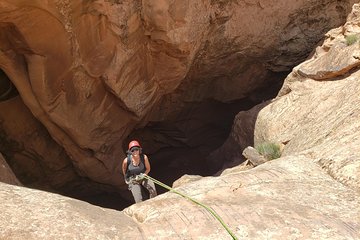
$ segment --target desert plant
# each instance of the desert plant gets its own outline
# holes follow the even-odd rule
[[[255,147],[255,148],[258,152],[266,158],[266,159],[271,160],[278,158],[281,156],[281,152],[280,147],[278,144],[271,142],[264,142]]]
[[[347,46],[349,46],[353,44],[358,40],[358,36],[354,34],[350,35],[349,35],[345,37],[346,42]]]

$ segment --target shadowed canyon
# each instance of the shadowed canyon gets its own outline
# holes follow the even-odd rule
[[[147,0],[41,1],[5,0],[0,2],[0,148],[0,194],[2,215],[0,219],[0,239],[232,239],[205,210],[157,185],[159,196],[135,205],[122,175],[121,166],[130,140],[138,139],[151,162],[151,176],[209,205],[218,212],[239,239],[360,239],[360,138],[360,82],[360,7],[355,0],[268,1],[224,0]],[[243,153],[250,146],[255,147],[265,142],[272,142],[281,145],[281,158],[256,164]]]

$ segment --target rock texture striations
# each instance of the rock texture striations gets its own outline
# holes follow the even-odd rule
[[[360,49],[359,40],[360,33],[357,27],[360,21],[359,12],[359,5],[354,5],[354,11],[349,15],[347,23],[342,27],[332,30],[327,34],[328,38],[321,47],[317,49],[312,58],[297,66],[285,81],[284,85],[278,96],[272,103],[261,110],[258,116],[255,129],[255,145],[264,141],[272,141],[286,143],[282,156],[301,155],[309,157],[320,165],[335,179],[359,191],[360,187],[360,157],[359,152],[360,140],[358,136],[360,129],[360,108],[359,110],[360,100],[359,94],[360,90],[360,72],[358,68],[360,61],[358,54]],[[348,41],[349,36],[354,36],[355,42],[349,43]],[[272,121],[267,120],[272,117]]]
[[[134,129],[145,125],[150,121],[164,121],[180,112],[185,102],[197,102],[210,98],[225,102],[250,96],[255,89],[278,80],[278,73],[289,70],[308,55],[309,46],[315,46],[327,30],[342,24],[355,0],[339,1],[324,0],[318,1],[211,1],[156,0],[146,1],[133,0],[117,1],[84,1],[76,0],[34,1],[6,0],[0,2],[0,67],[16,87],[23,101],[33,114],[45,127],[53,139],[65,150],[78,174],[98,182],[115,185],[123,184],[119,164],[124,155],[122,143]]]
[[[217,212],[235,235],[240,239],[359,239],[360,220],[359,147],[360,112],[359,108],[360,72],[358,68],[351,67],[357,62],[345,53],[354,54],[349,48],[356,50],[360,47],[358,39],[353,45],[346,44],[346,35],[351,34],[360,35],[359,26],[360,5],[356,4],[345,25],[328,33],[328,38],[308,60],[296,67],[286,80],[278,97],[269,103],[257,106],[247,114],[256,113],[253,140],[256,145],[265,141],[282,142],[284,145],[282,157],[244,171],[241,165],[225,170],[219,177],[185,177],[176,183],[176,189],[209,206]],[[155,198],[130,207],[121,212],[100,208],[56,195],[0,183],[1,212],[0,219],[0,237],[7,239],[19,239],[25,236],[29,239],[65,239],[69,238],[126,239],[232,239],[222,226],[201,207],[173,193],[163,194]],[[329,65],[329,58],[345,54],[349,64],[343,63],[340,69],[349,69],[340,73],[339,67]],[[235,132],[237,123],[235,121],[230,143],[241,146],[250,136],[241,142],[241,136],[247,136],[239,132]],[[309,78],[320,73],[321,79]],[[236,120],[240,120],[244,113],[240,113]]]
[[[337,182],[309,158],[291,156],[272,161],[250,170],[244,171],[234,168],[231,173],[225,173],[218,177],[208,177],[190,182],[175,189],[209,206],[218,213],[231,230],[238,238],[262,239],[266,238],[277,239],[358,239],[360,223],[358,218],[360,211],[359,193]],[[151,200],[134,205],[122,212],[96,207],[86,203],[52,194],[13,186],[0,183],[0,196],[2,200],[0,222],[0,237],[6,239],[66,239],[70,238],[85,239],[89,238],[108,239],[232,239],[219,222],[204,209],[173,193],[163,194]]]

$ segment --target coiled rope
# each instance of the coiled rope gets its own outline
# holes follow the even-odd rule
[[[171,192],[173,192],[193,202],[198,205],[202,206],[204,208],[217,219],[231,236],[234,240],[238,240],[236,236],[233,234],[229,228],[224,222],[221,218],[214,210],[202,203],[184,194],[179,192],[165,184],[145,174],[141,174],[140,178],[145,178],[150,180],[162,187],[169,190]]]

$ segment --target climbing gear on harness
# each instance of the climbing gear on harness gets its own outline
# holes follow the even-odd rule
[[[224,222],[221,218],[213,209],[198,201],[184,194],[179,192],[165,184],[145,174],[141,173],[140,176],[140,178],[145,179],[143,178],[151,180],[155,183],[160,186],[185,198],[204,208],[220,222],[225,229],[231,236],[233,239],[234,240],[238,240],[238,238],[233,234],[229,228]]]
[[[133,179],[136,181],[140,181],[144,179],[145,175],[145,174],[142,173],[138,175]]]
[[[144,175],[146,174],[141,173],[141,174],[134,176],[128,177],[130,178],[125,178],[125,183],[127,184],[131,184],[129,183],[135,184],[133,183],[137,184],[141,183],[142,180],[144,180]]]

